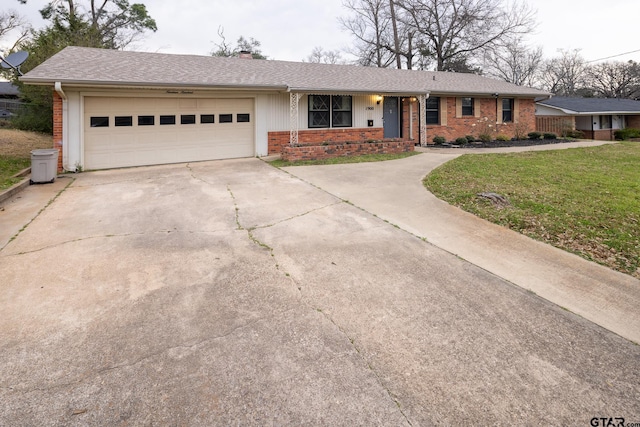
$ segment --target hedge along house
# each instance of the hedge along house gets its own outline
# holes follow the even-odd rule
[[[51,85],[54,92],[54,144],[61,149],[61,168],[67,170],[108,168],[258,156],[280,153],[283,146],[292,145],[398,138],[423,145],[431,144],[433,136],[442,135],[449,139],[470,134],[477,135],[483,131],[512,136],[518,125],[532,131],[535,127],[534,98],[549,95],[543,92],[471,74],[463,74],[234,58],[146,53],[74,47],[69,46],[20,78],[27,84]]]
[[[575,130],[581,131],[586,139],[603,140],[614,140],[614,131],[628,127],[640,128],[640,101],[625,99],[595,98],[563,97],[554,97],[549,99],[538,101],[536,107],[536,129],[542,132],[552,132],[562,135],[568,131]]]

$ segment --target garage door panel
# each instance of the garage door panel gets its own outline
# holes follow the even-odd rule
[[[85,129],[84,140],[86,169],[94,169],[220,159],[253,156],[255,152],[253,113],[253,99],[133,98],[117,98],[85,97]],[[91,117],[105,117],[109,117],[109,127],[91,128]],[[137,126],[139,115],[154,116],[155,124],[150,126]],[[116,116],[131,116],[131,126],[115,126]],[[176,125],[160,125],[160,115],[170,115],[175,116]],[[182,114],[195,116],[195,124],[180,124]],[[215,123],[200,123],[201,114],[214,115]],[[220,114],[232,114],[233,123],[220,123]],[[237,114],[249,114],[250,122],[237,122]]]

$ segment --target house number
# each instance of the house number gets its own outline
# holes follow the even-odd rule
[[[370,106],[366,107],[366,110],[374,110],[374,107]]]

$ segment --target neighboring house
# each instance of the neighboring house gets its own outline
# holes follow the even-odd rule
[[[400,138],[426,145],[438,134],[450,139],[469,134],[478,135],[483,132],[512,135],[517,129],[531,131],[535,128],[534,99],[549,95],[541,91],[475,75],[450,73],[219,57],[163,54],[68,47],[20,78],[27,84],[51,85],[54,89],[54,143],[61,148],[61,166],[66,170],[107,168],[267,155],[281,152],[282,145]]]
[[[555,97],[536,102],[536,129],[541,132],[553,132],[561,135],[568,130],[578,130],[584,133],[584,138],[599,140],[614,140],[614,130],[630,127],[640,128],[640,101],[625,99]]]
[[[19,100],[20,93],[18,89],[15,85],[10,82],[0,81],[0,118],[4,118],[12,116],[15,113],[19,111],[23,104]]]

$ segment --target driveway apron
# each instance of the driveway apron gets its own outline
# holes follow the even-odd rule
[[[395,226],[338,197],[255,159],[246,159],[83,173],[0,252],[0,425],[352,425],[517,424],[587,425],[592,417],[621,416],[640,421],[640,349],[633,343],[496,276]]]

